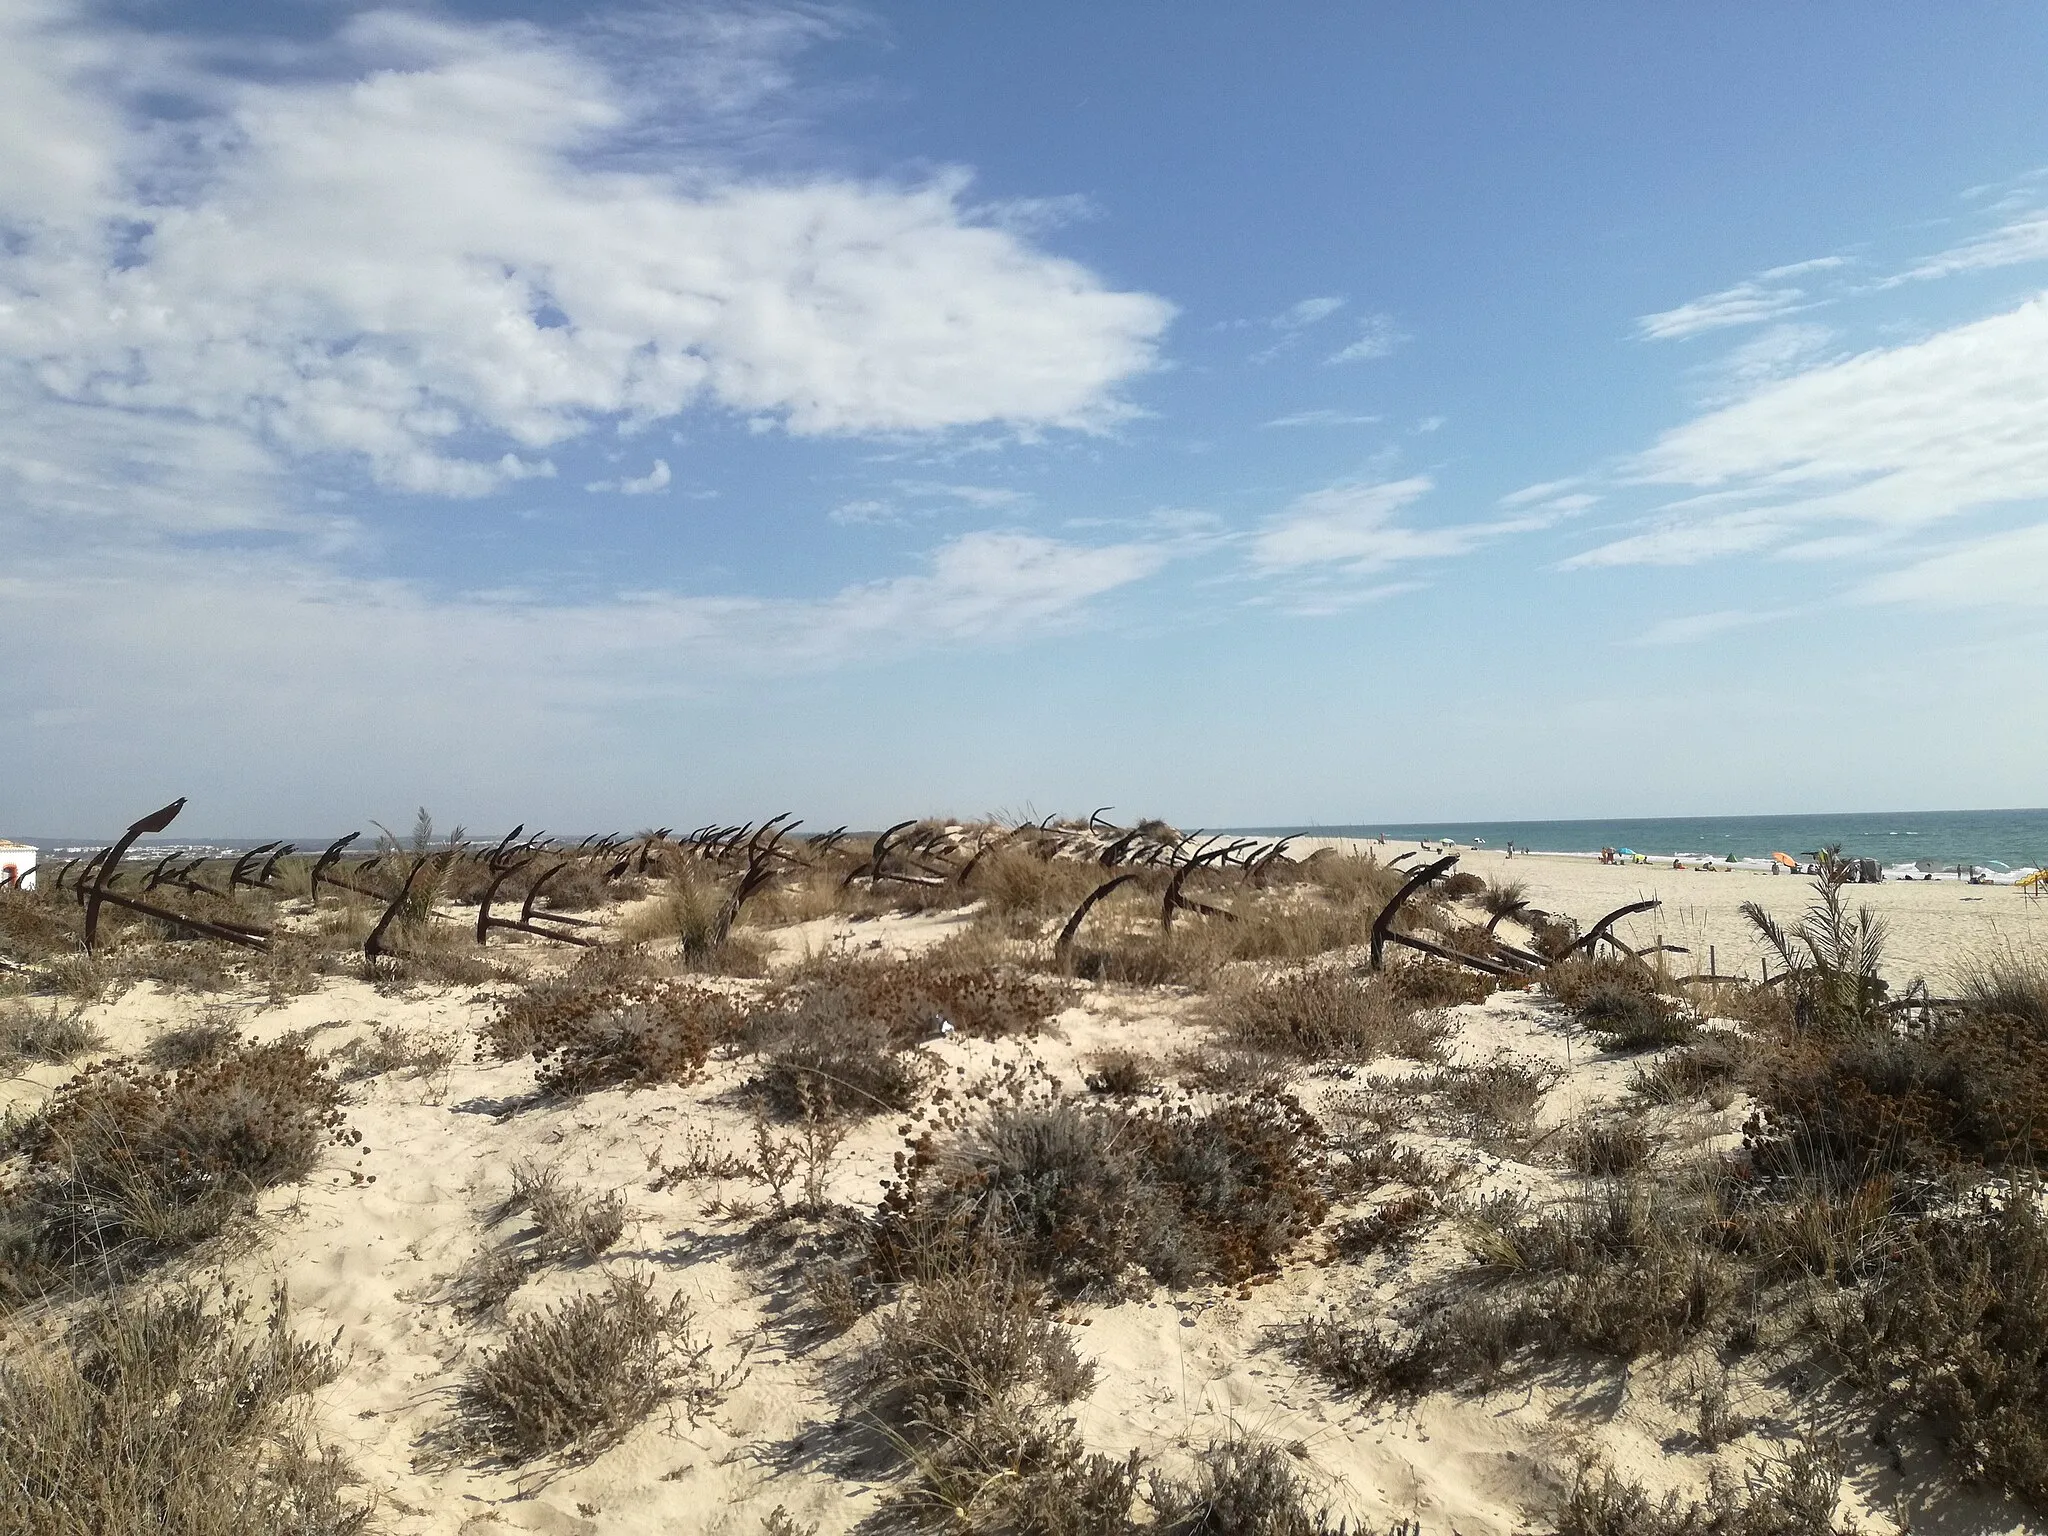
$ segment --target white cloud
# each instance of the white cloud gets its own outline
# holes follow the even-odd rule
[[[1789,263],[1768,269],[1757,275],[1764,281],[1777,280],[1810,272],[1835,270],[1847,266],[1847,259],[1840,256],[1826,256]]]
[[[853,525],[905,524],[917,518],[933,517],[941,510],[938,504],[948,503],[982,512],[1026,508],[1034,499],[1027,493],[1008,488],[930,481],[896,480],[890,495],[858,498],[841,504],[827,514],[831,521]]]
[[[1250,537],[1250,561],[1255,573],[1268,576],[1330,570],[1348,577],[1375,574],[1402,563],[1459,556],[1505,535],[1548,527],[1571,513],[1569,508],[1546,508],[1486,522],[1422,528],[1402,524],[1399,517],[1434,489],[1431,477],[1421,474],[1397,481],[1329,486],[1297,497],[1283,512],[1270,518]]]
[[[934,643],[1004,642],[1084,622],[1091,601],[1154,574],[1173,554],[1160,542],[1086,546],[1026,534],[977,532],[948,541],[922,557],[922,569],[806,599],[628,593],[580,604],[506,595],[437,599],[412,582],[345,577],[319,565],[281,556],[149,553],[100,561],[92,571],[30,563],[0,575],[0,630],[13,656],[46,652],[64,659],[58,668],[9,670],[0,695],[11,706],[62,696],[66,677],[82,682],[115,657],[135,688],[183,694],[173,680],[204,675],[223,709],[262,708],[270,688],[334,693],[364,708],[412,675],[435,690],[448,675],[471,675],[492,698],[530,687],[540,709],[660,696],[706,670],[772,675],[891,658]],[[78,601],[99,615],[89,627],[57,622]],[[531,669],[521,658],[542,655],[548,666]]]
[[[1865,601],[1957,609],[1973,609],[1997,606],[2048,608],[2048,524],[2037,524],[1971,540],[1868,580],[1853,589],[1853,595]]]
[[[367,791],[515,803],[526,794],[554,801],[588,783],[594,760],[647,778],[647,743],[670,712],[647,707],[723,698],[761,678],[888,662],[929,646],[1000,645],[1089,623],[1094,603],[1155,573],[1173,554],[1165,545],[1132,542],[1096,547],[1014,534],[971,534],[938,546],[908,572],[808,599],[625,593],[577,604],[511,595],[442,597],[413,582],[359,579],[322,564],[272,552],[112,551],[89,564],[10,558],[0,578],[0,708],[11,718],[60,713],[71,726],[38,747],[48,775],[37,801],[104,820],[107,807],[161,795],[164,782],[205,784],[230,818],[251,817],[249,805],[284,799],[354,816]],[[102,748],[165,716],[174,700],[175,728],[152,734],[147,762]],[[219,761],[218,741],[237,740],[232,764]]]
[[[1976,510],[2048,496],[2048,298],[2036,298],[2015,308],[1913,342],[1824,363],[1769,384],[1665,434],[1632,464],[1632,473],[1647,482],[1692,488],[1699,493],[1660,509],[1647,529],[1579,555],[1569,565],[1686,564],[1736,553],[1772,551],[1820,559],[1877,548],[1909,532]]]
[[[1664,646],[1696,643],[1729,632],[1767,622],[1780,615],[1742,610],[1723,610],[1661,620],[1637,638],[1637,644],[1648,646]]]
[[[1272,419],[1260,424],[1266,428],[1288,428],[1369,425],[1382,421],[1380,416],[1368,414],[1355,414],[1325,408],[1304,411]]]
[[[291,460],[349,459],[395,490],[479,495],[534,467],[534,454],[611,421],[645,422],[709,404],[806,434],[930,431],[983,422],[1018,430],[1099,428],[1128,412],[1117,388],[1149,367],[1171,308],[1151,295],[1109,290],[1090,271],[966,213],[959,173],[901,186],[832,179],[744,180],[672,143],[652,170],[638,90],[566,40],[527,26],[464,26],[389,12],[358,17],[298,72],[256,81],[209,69],[169,45],[111,33],[56,5],[34,10],[15,0],[0,23],[0,391],[9,410],[53,401],[216,427]],[[148,118],[154,97],[174,88],[184,98],[170,117]]]
[[[1934,279],[2048,259],[2048,216],[2034,211],[2027,216],[1970,239],[1922,261],[1887,281],[1884,287],[1911,281]]]
[[[1297,330],[1319,323],[1333,315],[1345,305],[1346,299],[1333,296],[1322,296],[1303,299],[1273,318],[1271,323],[1277,330]]]
[[[1807,323],[1775,324],[1734,348],[1723,357],[1699,370],[1698,376],[1704,383],[1707,403],[1719,404],[1746,395],[1760,386],[1808,368],[1820,360],[1835,336],[1828,327]]]
[[[897,488],[902,494],[915,497],[951,500],[979,510],[995,510],[1027,505],[1032,499],[1028,493],[1008,488],[930,481],[898,481]]]
[[[1805,307],[1803,290],[1791,287],[1767,287],[1755,281],[1747,281],[1667,310],[1638,318],[1638,334],[1646,339],[1684,339],[1711,330],[1766,321]]]
[[[1390,316],[1378,314],[1365,318],[1358,338],[1325,359],[1330,365],[1378,359],[1389,355],[1408,339],[1395,325]]]
[[[1349,566],[1380,567],[1402,558],[1411,558],[1418,538],[1429,537],[1393,524],[1396,515],[1431,491],[1434,482],[1425,475],[1394,482],[1331,487],[1299,496],[1284,513],[1270,519],[1252,542],[1252,564],[1265,572],[1286,571],[1312,565],[1339,563]]]
[[[665,491],[671,483],[671,470],[666,460],[657,458],[649,472],[644,476],[587,483],[585,490],[591,492],[615,492],[627,495],[642,495]]]
[[[902,522],[906,520],[894,503],[880,498],[860,498],[842,503],[830,510],[827,515],[829,520],[835,523],[852,526],[874,526]]]

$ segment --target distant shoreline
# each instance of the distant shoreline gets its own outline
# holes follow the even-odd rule
[[[2001,880],[2048,865],[2048,809],[2027,808],[2001,811],[1916,812],[1734,817],[1613,818],[1536,821],[1445,820],[1334,825],[1293,824],[1223,829],[1245,835],[1372,839],[1382,835],[1400,842],[1434,842],[1517,851],[1561,857],[1598,857],[1601,848],[1626,849],[1656,861],[1711,861],[1764,870],[1778,851],[1806,863],[1822,848],[1838,845],[1845,857],[1875,859],[1891,879],[1931,872],[1954,879],[1958,865]]]

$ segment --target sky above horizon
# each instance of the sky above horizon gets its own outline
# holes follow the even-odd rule
[[[444,824],[621,828],[801,814],[817,824],[1117,808],[1207,826],[2041,805],[2048,718],[2048,13],[2035,6],[1227,5],[358,5],[0,0],[0,832],[97,833],[183,794],[189,835],[297,833],[431,809]]]

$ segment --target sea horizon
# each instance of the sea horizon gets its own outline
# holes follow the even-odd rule
[[[1709,858],[1738,863],[1767,861],[1778,851],[1803,860],[1832,845],[1846,857],[1874,859],[1888,871],[1952,872],[1959,866],[2009,871],[2048,867],[2048,807],[1991,810],[1823,813],[1729,816],[1590,818],[1527,820],[1443,819],[1332,824],[1279,824],[1226,829],[1247,835],[1276,836],[1388,837],[1408,841],[1447,841],[1469,846],[1506,847],[1534,854],[1595,854],[1603,848],[1628,849],[1650,857]]]

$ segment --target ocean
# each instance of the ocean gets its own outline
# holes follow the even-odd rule
[[[1710,858],[1762,865],[1776,851],[1804,860],[1823,848],[1838,845],[1845,856],[1876,859],[1893,877],[1928,870],[1951,874],[1959,867],[1979,869],[1997,877],[2048,866],[2048,808],[2002,810],[1532,821],[1451,820],[1320,826],[1300,825],[1231,829],[1257,835],[1387,836],[1407,840],[1449,841],[1538,852],[1596,854],[1602,848],[1630,849],[1656,858]]]

